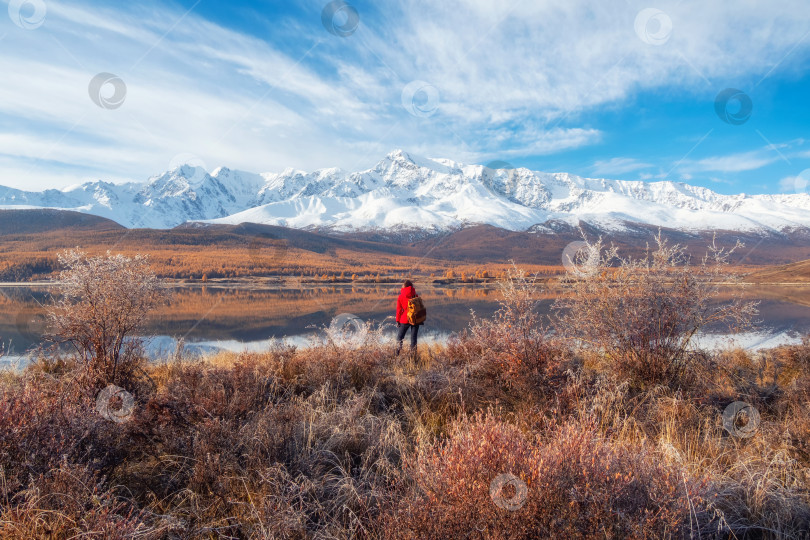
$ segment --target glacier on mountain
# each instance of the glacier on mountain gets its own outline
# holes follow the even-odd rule
[[[187,222],[235,224],[249,222],[298,228],[317,227],[342,231],[405,228],[446,229],[475,224],[487,224],[511,230],[524,230],[551,220],[576,225],[582,221],[606,230],[619,230],[636,223],[690,230],[778,231],[810,226],[810,197],[807,193],[767,195],[722,195],[702,187],[667,181],[651,182],[585,178],[565,173],[543,173],[523,168],[494,169],[479,165],[465,165],[446,159],[427,159],[396,150],[368,170],[348,173],[332,167],[309,173],[289,168],[279,173],[256,174],[222,167],[210,172],[186,164],[149,179],[146,183],[115,184],[99,181],[63,189],[36,192],[0,187],[0,208],[55,208],[83,212],[109,218],[127,227],[171,228]]]

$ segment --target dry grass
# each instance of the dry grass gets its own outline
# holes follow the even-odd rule
[[[330,333],[322,344],[304,350],[279,344],[262,353],[223,354],[194,360],[180,353],[165,362],[149,364],[124,383],[135,399],[132,414],[119,423],[98,413],[96,386],[87,386],[82,362],[68,358],[42,358],[19,374],[0,377],[0,538],[443,538],[808,538],[810,531],[810,343],[760,352],[690,353],[690,380],[622,372],[604,347],[573,348],[569,336],[549,337],[533,314],[533,283],[519,272],[505,288],[505,306],[492,320],[479,320],[449,344],[421,348],[417,357],[397,358],[385,329],[368,327],[361,343]],[[728,404],[744,400],[760,413],[757,427],[723,421]],[[745,427],[753,427],[750,438],[739,436]]]
[[[16,377],[3,377],[0,410],[0,536],[12,538],[383,538],[445,538],[459,535],[473,538],[682,537],[806,538],[810,521],[810,454],[810,380],[806,364],[810,349],[805,345],[750,355],[738,351],[723,370],[694,394],[661,385],[641,391],[594,369],[585,369],[573,353],[560,360],[561,380],[527,375],[516,395],[511,384],[493,385],[487,370],[449,354],[450,347],[424,348],[416,360],[397,360],[388,348],[370,344],[355,350],[327,344],[307,350],[280,347],[262,354],[223,354],[201,361],[173,360],[147,368],[148,381],[135,390],[137,408],[129,422],[114,423],[96,414],[94,398],[75,385],[71,364],[42,361]],[[726,404],[743,398],[753,402],[761,414],[761,425],[752,438],[731,437],[723,428],[722,413]],[[526,484],[525,502],[514,511],[496,506],[489,488],[501,474],[511,474]],[[753,377],[741,397],[740,376],[762,370],[765,378]],[[766,368],[777,373],[778,392],[765,392],[772,383]],[[507,485],[502,498],[510,502],[518,493]]]
[[[699,264],[692,265],[684,246],[668,244],[659,231],[654,244],[642,258],[621,258],[616,248],[603,249],[601,239],[593,243],[584,242],[585,246],[570,263],[574,266],[574,278],[570,284],[571,294],[558,298],[554,304],[559,313],[556,324],[560,334],[573,339],[581,346],[599,351],[621,378],[639,387],[657,384],[690,384],[695,378],[694,368],[700,364],[692,346],[693,337],[704,328],[715,326],[731,332],[749,329],[757,312],[756,303],[743,300],[742,290],[738,288],[735,295],[721,302],[714,302],[720,295],[719,282],[740,283],[742,277],[728,271],[728,258],[741,244],[729,250],[711,243]]]

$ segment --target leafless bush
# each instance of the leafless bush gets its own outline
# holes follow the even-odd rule
[[[391,337],[396,328],[393,316],[389,316],[381,322],[371,321],[366,321],[355,315],[348,313],[342,313],[333,318],[329,326],[324,326],[319,336],[318,345],[328,346],[335,352],[340,352],[344,354],[352,354],[357,351],[363,351],[368,349],[379,350],[392,350]]]
[[[697,507],[701,520],[707,519],[702,508],[703,482],[686,476],[682,469],[662,464],[643,447],[631,448],[600,439],[592,425],[567,424],[552,432],[547,440],[528,434],[491,414],[477,414],[470,418],[462,418],[454,423],[447,438],[442,441],[421,441],[414,455],[407,456],[404,467],[410,483],[405,495],[398,499],[388,518],[392,537],[399,538],[667,538],[688,536]],[[498,495],[496,481],[504,475],[512,480],[513,488]]]
[[[98,478],[87,467],[64,462],[57,468],[31,479],[31,486],[19,495],[16,505],[7,509],[0,505],[0,537],[11,540],[28,540],[34,538],[103,538],[112,540],[140,538],[145,539],[155,539],[163,537],[161,528],[147,523],[147,513],[137,510],[129,503],[119,498],[106,486],[103,478]]]
[[[558,331],[586,346],[603,352],[621,374],[640,384],[681,384],[696,353],[690,345],[698,332],[710,325],[720,325],[733,332],[749,328],[756,313],[756,303],[743,301],[739,287],[729,300],[718,301],[721,284],[739,284],[740,277],[729,272],[727,266],[729,256],[743,244],[738,243],[731,249],[719,248],[713,239],[699,265],[693,266],[681,245],[670,246],[660,233],[655,237],[656,247],[639,259],[619,257],[615,248],[604,249],[600,241],[588,245],[588,252],[595,251],[601,255],[594,261],[595,266],[580,279],[573,280],[570,292],[556,301]],[[619,261],[616,268],[610,267],[614,260]]]
[[[790,368],[787,355],[775,403],[762,413],[762,424],[754,438],[729,437],[713,398],[660,385],[641,393],[597,370],[580,370],[561,380],[552,400],[536,401],[531,394],[499,385],[442,349],[419,370],[404,368],[381,349],[322,346],[301,349],[280,344],[263,353],[224,353],[208,359],[185,359],[144,366],[156,386],[128,423],[114,423],[92,413],[96,400],[82,392],[69,393],[73,368],[40,363],[0,380],[0,538],[118,537],[112,528],[134,538],[290,538],[771,538],[805,538],[810,511],[807,444],[810,422],[806,407],[810,388],[803,362]]]
[[[59,254],[59,260],[64,269],[59,276],[59,297],[48,310],[50,332],[47,338],[53,342],[72,346],[91,373],[115,381],[121,366],[139,359],[142,342],[136,335],[142,329],[150,311],[168,299],[168,291],[150,268],[146,257],[138,255],[131,259],[120,254],[91,257],[80,251],[72,250]]]
[[[541,290],[538,284],[536,275],[529,275],[513,263],[505,278],[499,282],[501,294],[500,307],[491,318],[481,319],[472,311],[472,321],[467,329],[449,343],[449,356],[464,360],[475,370],[482,371],[509,386],[542,382],[563,355],[547,338],[548,332],[537,309]]]

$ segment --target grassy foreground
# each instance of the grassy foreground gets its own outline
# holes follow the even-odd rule
[[[477,339],[467,333],[445,346],[423,347],[417,358],[395,357],[390,341],[372,341],[357,349],[331,344],[298,350],[283,345],[262,354],[224,354],[202,360],[178,359],[133,370],[127,385],[135,399],[131,413],[121,423],[98,414],[98,386],[89,390],[71,361],[42,359],[22,373],[0,375],[0,538],[612,538],[808,538],[810,527],[810,343],[751,355],[741,351],[697,358],[685,385],[639,385],[618,375],[606,357],[546,343],[534,361],[503,363],[504,356],[483,351],[480,331]],[[723,411],[734,401],[746,401],[760,414],[757,424],[723,426]]]

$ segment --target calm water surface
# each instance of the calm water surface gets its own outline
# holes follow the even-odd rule
[[[189,351],[210,352],[218,349],[241,350],[260,350],[267,347],[271,339],[283,339],[300,344],[306,344],[317,338],[336,316],[347,312],[376,325],[385,325],[391,331],[398,285],[303,286],[278,288],[241,286],[187,286],[175,288],[172,304],[155,312],[148,325],[146,334],[150,335],[149,354],[154,358],[165,357],[173,351],[177,340],[183,338]],[[762,287],[746,290],[746,296],[761,301],[758,331],[735,338],[738,346],[757,348],[798,341],[801,335],[810,333],[810,287]],[[496,287],[476,285],[467,287],[418,287],[428,309],[428,322],[420,331],[420,340],[440,340],[467,327],[471,319],[470,310],[483,317],[491,316],[498,307],[500,294]],[[41,343],[45,308],[51,300],[50,289],[46,287],[0,286],[0,342],[5,346],[6,356],[0,362],[18,360],[29,350]],[[703,346],[716,346],[724,343],[721,335],[711,334],[702,337]],[[549,296],[540,301],[539,310],[548,314],[554,297]]]

